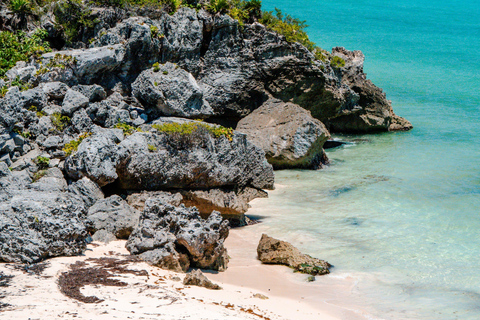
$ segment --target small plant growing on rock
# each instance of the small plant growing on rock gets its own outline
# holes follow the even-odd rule
[[[334,68],[340,68],[345,66],[345,60],[340,57],[336,56],[333,56],[332,61],[331,59],[330,65]]]
[[[164,37],[164,35],[159,33],[158,27],[152,25],[151,27],[150,25],[150,29],[152,38],[159,39],[163,39]]]
[[[154,63],[152,67],[153,67],[153,71],[155,72],[159,72],[160,70],[160,66],[158,62]]]
[[[157,147],[156,147],[153,145],[149,144],[148,146],[148,150],[151,152],[153,152],[157,151]]]
[[[57,131],[61,132],[70,124],[70,120],[72,120],[67,116],[62,116],[60,113],[56,112],[51,115],[50,118],[53,125]]]
[[[40,156],[38,156],[35,160],[35,162],[41,170],[42,169],[46,169],[48,168],[50,163],[50,159],[46,157]]]
[[[92,135],[92,133],[90,132],[85,132],[79,136],[77,140],[73,140],[66,144],[62,150],[64,151],[67,156],[70,156],[72,153],[77,151],[78,149],[78,147],[82,141]]]
[[[125,123],[120,122],[115,125],[115,128],[119,129],[123,129],[122,130],[125,136],[128,136],[136,132],[141,132],[141,129]]]
[[[47,171],[48,170],[40,170],[38,171],[33,175],[32,180],[34,182],[38,181],[41,178],[46,175]]]
[[[165,75],[168,75],[169,73],[169,72],[165,70],[166,71],[163,71],[164,76]]]

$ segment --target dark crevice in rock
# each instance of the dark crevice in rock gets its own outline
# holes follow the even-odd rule
[[[212,32],[211,28],[204,23],[203,32],[203,36],[202,43],[200,51],[200,57],[206,56],[205,55],[209,48],[210,43],[212,39]]]

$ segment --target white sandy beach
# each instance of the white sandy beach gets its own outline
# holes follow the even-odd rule
[[[61,257],[48,260],[46,269],[39,275],[23,272],[11,264],[0,264],[0,271],[7,275],[14,275],[10,285],[3,288],[1,302],[11,305],[0,310],[0,319],[213,319],[300,319],[304,320],[365,319],[361,315],[362,311],[345,309],[339,299],[349,290],[353,279],[339,279],[332,275],[319,277],[315,283],[305,283],[305,275],[293,274],[289,268],[281,266],[262,265],[256,258],[256,240],[254,233],[258,229],[256,226],[232,230],[226,244],[231,258],[228,270],[220,273],[206,273],[209,279],[222,286],[224,290],[210,290],[205,288],[182,285],[184,275],[160,269],[141,262],[129,262],[125,268],[146,271],[149,276],[119,273],[114,277],[128,284],[122,287],[99,285],[88,285],[80,289],[83,296],[95,296],[104,301],[96,303],[84,303],[68,297],[61,293],[58,284],[60,274],[69,270],[70,265],[78,261],[86,261],[91,267],[96,265],[92,258],[110,258],[123,259],[129,254],[124,246],[126,241],[114,241],[107,245],[101,244],[90,244],[85,255],[80,257]]]

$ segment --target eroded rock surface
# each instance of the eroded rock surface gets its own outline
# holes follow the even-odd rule
[[[261,106],[239,122],[236,129],[240,132],[247,134],[248,139],[264,150],[268,161],[277,169],[293,168],[316,169],[321,168],[328,160],[323,149],[323,145],[330,135],[325,126],[318,120],[313,118],[308,111],[292,103],[285,103],[280,100],[274,99],[270,99]]]
[[[331,266],[328,262],[310,256],[306,254],[302,254],[299,250],[287,242],[272,238],[265,234],[262,234],[257,250],[258,257],[261,262],[267,264],[280,264],[288,266],[299,272],[314,275],[319,275],[328,274]]]
[[[213,212],[206,221],[201,218],[196,208],[174,207],[159,200],[151,199],[145,204],[145,208],[140,217],[139,225],[131,235],[126,245],[127,249],[133,254],[137,254],[146,261],[160,267],[181,272],[185,272],[190,267],[195,267],[222,271],[227,268],[228,256],[223,243],[228,235],[228,221],[223,221],[219,213]]]

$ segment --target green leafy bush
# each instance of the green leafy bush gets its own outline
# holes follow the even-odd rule
[[[159,72],[160,70],[160,64],[157,62],[152,65],[154,73],[155,72]]]
[[[141,132],[141,129],[121,122],[115,125],[115,128],[119,129],[123,129],[122,130],[125,136],[128,136],[136,132]]]
[[[280,9],[275,8],[275,13],[272,11],[263,12],[262,16],[259,22],[263,24],[270,29],[279,33],[285,36],[286,40],[290,42],[298,42],[304,45],[308,49],[312,51],[316,49],[316,45],[309,38],[305,30],[307,26],[306,21],[302,21],[292,17],[289,15],[283,15]]]
[[[15,66],[18,61],[27,61],[32,57],[36,57],[46,52],[51,51],[48,42],[44,41],[44,40],[48,34],[46,30],[42,29],[37,29],[30,38],[26,33],[20,31],[15,33],[4,31],[0,32],[0,77],[3,77],[8,70]]]
[[[9,4],[8,6],[11,11],[18,14],[25,14],[30,13],[32,12],[32,8],[29,0],[10,0]]]
[[[62,150],[66,153],[67,156],[71,155],[72,153],[77,151],[78,149],[78,147],[83,140],[92,135],[92,133],[91,132],[87,132],[80,135],[77,140],[73,140],[66,144]]]
[[[70,118],[67,116],[62,116],[60,113],[56,112],[51,115],[50,118],[53,125],[57,131],[62,132],[70,123]]]
[[[340,57],[336,56],[333,56],[330,63],[332,67],[336,68],[340,68],[345,66],[345,60]]]
[[[230,142],[233,138],[233,129],[220,126],[215,126],[204,123],[192,122],[187,122],[183,123],[166,123],[161,125],[157,124],[152,125],[153,128],[160,132],[177,135],[184,136],[190,135],[199,134],[206,132],[216,138],[223,136],[225,136]]]
[[[83,4],[81,0],[64,0],[56,3],[54,9],[54,13],[57,22],[63,29],[67,43],[70,43],[81,38],[82,35],[92,31],[97,21],[91,18],[91,10]]]
[[[41,170],[42,169],[46,169],[48,168],[50,163],[50,159],[46,157],[38,156],[35,160],[35,162]]]

